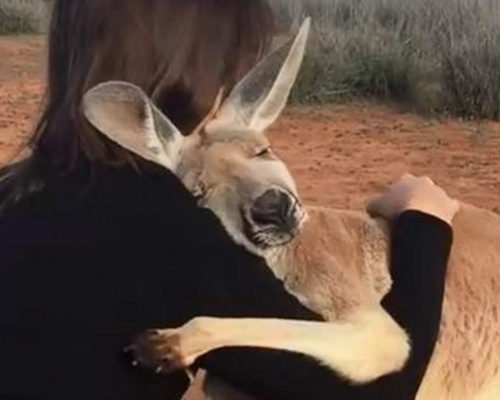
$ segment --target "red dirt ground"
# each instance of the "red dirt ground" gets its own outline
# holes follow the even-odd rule
[[[454,196],[464,201],[500,212],[500,123],[484,122],[462,122],[451,119],[430,119],[407,113],[402,113],[388,107],[359,104],[316,108],[309,107],[290,108],[271,131],[271,138],[277,151],[287,162],[298,182],[302,197],[306,203],[349,208],[362,207],[368,198],[405,172],[429,175]],[[39,38],[1,38],[0,43],[0,165],[7,163],[29,138],[29,133],[36,118],[43,89],[43,77],[44,41]]]
[[[362,207],[368,198],[407,171],[416,174],[428,174],[453,195],[464,201],[491,209],[500,210],[500,124],[489,122],[462,122],[451,119],[431,119],[372,104],[358,104],[341,106],[290,108],[271,131],[270,136],[278,153],[286,160],[298,182],[304,202],[341,207]],[[26,140],[38,112],[43,86],[44,43],[41,38],[1,38],[0,43],[0,164],[6,163]]]

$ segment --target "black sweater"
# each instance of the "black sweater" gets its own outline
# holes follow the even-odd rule
[[[129,368],[120,356],[120,351],[138,332],[151,327],[176,327],[199,315],[238,317],[276,317],[315,320],[321,319],[286,292],[262,260],[234,244],[211,211],[198,209],[193,198],[173,175],[155,168],[141,174],[126,169],[101,171],[85,191],[80,191],[82,183],[77,176],[49,180],[43,191],[4,211],[0,218],[0,399],[39,400],[116,400],[178,399],[187,385],[183,372],[161,377]],[[309,358],[287,352],[239,348],[218,350],[201,358],[199,365],[261,399],[282,400],[387,399],[398,393],[398,400],[414,398],[436,341],[441,314],[445,270],[453,233],[447,224],[419,212],[405,212],[393,226],[392,271],[395,281],[394,289],[385,300],[385,306],[409,333],[414,344],[414,353],[403,372],[362,387],[351,387]]]

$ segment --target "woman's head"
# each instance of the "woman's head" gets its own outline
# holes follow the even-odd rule
[[[31,143],[35,158],[42,159],[57,170],[64,172],[81,163],[125,163],[131,156],[109,142],[86,123],[81,112],[81,101],[84,93],[97,83],[110,80],[124,80],[140,86],[185,134],[189,132],[209,109],[221,86],[229,88],[243,76],[267,49],[273,32],[272,12],[265,0],[55,0],[49,37],[48,84],[44,112]]]

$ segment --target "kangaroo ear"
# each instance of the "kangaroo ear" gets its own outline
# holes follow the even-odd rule
[[[129,151],[149,161],[159,164],[172,170],[176,169],[183,140],[183,136],[175,126],[161,112],[141,89],[133,84],[117,81],[111,81],[95,86],[86,93],[83,100],[83,112],[88,121],[97,129],[107,137]]]
[[[295,82],[303,60],[311,22],[310,18],[306,18],[297,35],[268,55],[250,71],[247,75],[233,90],[220,109],[216,118],[206,126],[206,131],[235,129],[233,130],[248,129],[261,132],[265,130],[278,118],[286,104],[292,88]]]

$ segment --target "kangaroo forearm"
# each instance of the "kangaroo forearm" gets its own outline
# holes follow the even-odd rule
[[[178,365],[187,367],[202,355],[218,349],[230,347],[250,347],[289,351],[311,357],[321,364],[354,382],[366,382],[402,368],[409,354],[409,345],[405,334],[393,320],[379,307],[360,312],[347,321],[333,323],[275,319],[233,318],[219,318],[199,317],[180,328],[160,331],[152,339],[151,344],[160,359],[170,359]]]

